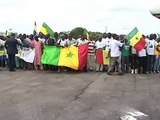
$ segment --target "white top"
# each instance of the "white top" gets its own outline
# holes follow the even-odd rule
[[[150,55],[154,55],[154,51],[155,47],[159,44],[154,40],[146,40],[147,42],[147,54]]]
[[[138,52],[139,57],[145,57],[146,55],[146,51],[147,50],[143,49],[142,50]]]
[[[68,40],[67,39],[61,40],[63,39],[59,39],[57,42],[59,45],[65,47],[66,44],[68,44]]]
[[[106,48],[104,49],[107,51],[109,51],[110,47],[110,42],[112,39],[113,38],[108,39],[110,38],[102,38],[102,40],[104,43]]]
[[[40,42],[41,41],[43,44],[45,41],[45,39],[43,38],[38,38]]]
[[[120,47],[122,47],[123,43],[121,43],[121,42],[114,39],[111,40],[109,46],[110,44],[111,56],[112,57],[119,57],[121,54]]]
[[[84,39],[85,40],[80,39],[77,39],[78,45],[79,47],[79,45],[84,44],[88,42],[88,40]]]
[[[135,48],[133,46],[131,51],[133,55],[134,54],[137,54],[137,52]]]
[[[95,45],[96,49],[99,49],[104,47],[104,42],[103,41],[99,42],[101,41],[96,41]]]
[[[5,43],[6,42],[0,39],[0,46],[4,46]]]

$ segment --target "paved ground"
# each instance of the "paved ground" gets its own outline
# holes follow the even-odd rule
[[[140,75],[136,75],[126,74],[123,76],[114,75],[116,76],[109,76],[104,73],[93,72],[85,73],[59,73],[48,71],[38,71],[25,71],[21,70],[11,73],[6,70],[2,70],[0,73],[0,120],[122,120],[120,119],[127,120],[128,116],[129,120],[160,120],[160,74]]]

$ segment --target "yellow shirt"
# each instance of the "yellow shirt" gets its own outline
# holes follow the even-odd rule
[[[160,55],[160,43],[159,41],[157,47],[155,47],[154,51],[154,55]],[[157,49],[158,49],[158,50],[157,51]]]

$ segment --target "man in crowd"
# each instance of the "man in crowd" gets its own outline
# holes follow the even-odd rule
[[[147,70],[149,73],[153,72],[154,58],[154,50],[158,44],[155,40],[156,38],[155,39],[153,34],[150,34],[150,37],[148,41],[147,39],[147,44],[146,48],[147,52]]]
[[[87,70],[93,71],[95,67],[94,68],[95,64],[95,41],[91,38],[90,38],[88,46],[88,57],[87,61],[88,59],[87,64]]]
[[[119,75],[122,75],[121,66],[120,68],[121,61],[120,60],[121,54],[120,47],[124,46],[122,45],[124,44],[117,40],[117,38],[118,37],[116,34],[112,40],[111,39],[109,46],[110,44],[110,51],[111,59],[111,63],[107,72],[108,75],[112,75],[112,73],[114,69],[115,68],[117,63],[118,63],[119,67],[118,66],[118,71]]]
[[[98,40],[96,41],[96,43],[95,43],[96,54],[97,54],[98,50],[104,50],[105,49],[105,45],[104,42],[102,41],[102,36],[101,35],[97,36],[97,38]],[[98,63],[98,60],[96,60],[96,70],[97,72],[102,72],[103,71],[103,64],[100,64]],[[97,58],[96,58],[97,59]]]
[[[19,53],[18,52],[17,47],[17,45],[21,45],[20,46],[22,45],[15,39],[15,35],[16,34],[12,33],[10,38],[6,40],[5,45],[6,50],[7,48],[8,59],[9,67],[9,71],[12,71],[10,72],[15,71],[15,54]]]

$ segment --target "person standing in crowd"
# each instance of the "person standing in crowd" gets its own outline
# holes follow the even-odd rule
[[[35,53],[34,64],[35,70],[43,70],[43,65],[41,63],[42,47],[43,44],[42,41],[39,40],[37,35],[36,37],[35,35],[34,45],[35,49]]]
[[[95,42],[91,37],[88,45],[88,53],[87,66],[87,70],[93,71],[95,67]]]
[[[138,70],[137,71],[138,63],[138,55],[136,49],[133,47],[131,47],[131,53],[130,57],[131,69],[131,73],[134,74],[134,73],[137,74]]]
[[[54,39],[51,38],[49,33],[48,35],[47,33],[44,44],[46,45],[53,46],[54,46]],[[53,70],[54,66],[53,68],[53,65],[42,65],[44,66],[44,70]],[[53,52],[53,54],[54,54],[54,53]]]
[[[142,49],[142,50],[138,52],[138,74],[142,74],[140,73],[146,74],[147,72],[147,56],[146,45],[145,48]],[[144,35],[143,36],[145,39]]]
[[[109,53],[110,47],[109,45],[112,38],[111,33],[106,34],[108,33],[103,33],[102,40],[104,44],[105,48],[106,56],[109,62],[104,64],[103,67],[104,67],[104,71],[107,71],[110,63],[110,53],[109,55],[110,51]]]
[[[77,41],[77,40],[73,38],[71,37],[73,36],[69,35],[68,40],[69,44],[68,42],[69,47],[71,45],[75,45]]]
[[[16,68],[20,69],[20,68],[24,67],[22,65],[22,59],[20,57],[21,52],[22,54],[22,50],[21,46],[17,46],[18,51],[18,55],[17,53],[15,58],[16,64]],[[22,34],[19,34],[17,38],[17,41],[22,44],[22,42],[20,38],[22,37]]]
[[[101,50],[104,50],[105,49],[105,45],[104,42],[102,41],[102,36],[100,35],[98,36],[98,38],[97,38],[98,40],[96,41],[96,43],[95,43],[95,48],[97,53],[97,50],[101,49]],[[96,70],[97,72],[102,72],[103,71],[103,64],[100,64],[96,61]],[[98,57],[96,56],[96,57]],[[97,59],[97,58],[96,58]]]
[[[84,33],[78,40],[77,38],[77,46],[81,45],[82,44],[88,43],[89,41],[88,42],[87,37]]]
[[[57,45],[63,47],[67,47],[68,46],[67,39],[65,38],[69,38],[64,34],[61,34],[59,40],[57,41]],[[63,66],[58,66],[58,72],[64,71],[65,73],[67,70],[67,68]]]
[[[83,34],[77,41],[76,46],[80,46],[81,45],[89,42],[87,39],[87,35]],[[85,66],[83,69],[84,72],[87,72],[87,62]]]
[[[144,47],[142,50],[138,52],[138,74],[142,74],[140,73],[146,74],[147,72],[147,59],[146,50]]]
[[[54,34],[54,45],[57,45],[57,43],[59,39],[59,35],[56,31]]]
[[[157,42],[155,41],[156,37],[155,39],[153,34],[150,34],[150,36],[149,40],[145,40],[147,41],[147,47],[146,45],[147,53],[147,70],[150,74],[151,73],[153,72],[154,58],[154,52],[156,45],[157,47]]]
[[[54,46],[54,39],[51,38],[49,33],[48,35],[47,33],[46,38],[44,44],[52,46]]]
[[[15,54],[19,53],[18,52],[17,47],[17,45],[23,46],[15,39],[15,35],[16,34],[12,33],[10,38],[6,40],[5,45],[6,50],[7,48],[8,59],[9,67],[9,71],[12,71],[10,72],[15,71]]]
[[[29,38],[28,39],[26,34],[23,34],[21,38],[20,38],[22,42],[23,48],[22,46],[22,51],[27,51],[29,48],[30,47]],[[23,60],[22,61],[22,65],[24,70],[28,69],[29,65],[29,63]]]
[[[155,46],[154,52],[155,58],[153,72],[155,73],[159,73],[160,71],[159,67],[160,69],[160,38],[158,38],[157,41],[158,44],[156,48]]]
[[[112,75],[112,73],[118,62],[119,67],[118,68],[118,74],[121,75],[123,74],[121,70],[121,65],[120,61],[121,63],[120,59],[121,55],[120,47],[124,46],[123,45],[123,43],[122,43],[116,39],[118,36],[116,34],[110,42],[110,49],[111,59],[111,63],[107,72],[108,75]]]
[[[122,64],[122,71],[128,73],[129,71],[129,65],[130,61],[129,63],[129,58],[131,50],[131,47],[128,42],[126,38],[124,41],[125,42],[122,48],[121,56],[122,58],[121,57],[122,62],[121,60]]]
[[[5,51],[5,46],[4,48],[6,38],[2,36],[0,36],[0,67],[5,67],[6,56]]]
[[[39,32],[39,39],[38,37],[39,41],[41,41],[43,44],[45,41],[45,35],[41,32]]]

